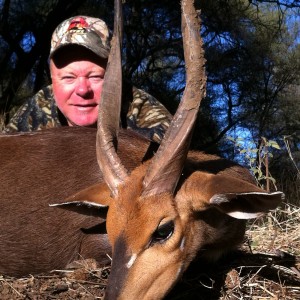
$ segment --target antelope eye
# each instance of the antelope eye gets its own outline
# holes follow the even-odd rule
[[[165,223],[159,225],[155,231],[152,236],[151,245],[155,244],[156,243],[162,243],[164,242],[171,237],[174,231],[174,227],[175,227],[174,223],[172,220]]]

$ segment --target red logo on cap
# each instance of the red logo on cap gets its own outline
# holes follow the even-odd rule
[[[68,28],[68,31],[75,28],[85,28],[89,26],[87,22],[82,18],[81,17],[79,18],[73,19],[70,24]]]

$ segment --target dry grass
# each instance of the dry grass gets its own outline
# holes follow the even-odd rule
[[[0,135],[3,130],[4,130],[5,126],[5,116],[1,114],[0,115]]]
[[[271,213],[267,217],[253,221],[249,226],[247,233],[247,239],[240,250],[223,259],[217,266],[206,266],[200,261],[195,261],[191,266],[182,279],[166,299],[188,299],[231,300],[236,299],[275,300],[280,299],[293,300],[300,299],[300,208],[290,205],[285,206]],[[0,299],[103,299],[106,284],[109,272],[109,268],[98,269],[94,261],[88,260],[72,265],[66,270],[57,270],[47,274],[18,279],[6,277],[0,277]]]
[[[264,218],[256,220],[250,225],[247,232],[248,242],[243,245],[244,250],[253,255],[245,255],[245,263],[234,267],[227,275],[222,297],[219,299],[258,299],[262,300],[289,299],[294,300],[300,298],[300,208],[292,205],[284,205],[284,207],[276,210]]]
[[[0,299],[88,299],[103,299],[109,273],[109,267],[103,268],[97,268],[95,260],[84,260],[82,261],[74,262],[65,270],[55,270],[49,273],[36,276],[31,276],[24,278],[0,277]]]

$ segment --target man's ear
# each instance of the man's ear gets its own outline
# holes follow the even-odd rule
[[[48,205],[51,207],[56,207],[77,212],[77,213],[92,216],[97,216],[105,219],[110,202],[114,200],[111,198],[109,189],[105,183],[99,183],[82,190],[75,194],[69,197],[62,203],[57,203]]]
[[[183,191],[179,198],[185,198],[185,201],[189,201],[193,211],[201,211],[209,208],[214,207],[228,215],[238,219],[246,219],[255,218],[262,215],[275,208],[281,203],[284,198],[284,194],[280,192],[269,193],[258,187],[253,183],[237,178],[221,174],[221,175],[210,174],[198,171],[191,175],[184,184],[182,189]]]

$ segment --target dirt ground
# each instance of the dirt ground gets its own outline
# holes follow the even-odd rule
[[[240,250],[225,257],[215,266],[209,266],[200,261],[193,262],[181,280],[165,299],[203,299],[207,300],[228,299],[248,299],[267,300],[284,299],[293,300],[300,299],[300,208],[288,205],[283,208],[277,210],[263,219],[256,220],[249,225],[245,241]],[[66,270],[57,270],[37,276],[29,276],[25,278],[15,278],[0,276],[0,299],[32,299],[36,300],[53,299],[103,299],[107,282],[109,275],[110,267],[98,268],[93,260],[86,260],[71,264]]]

